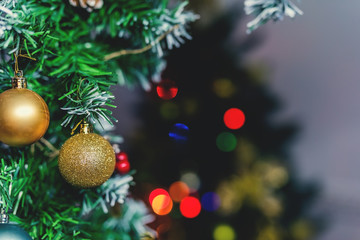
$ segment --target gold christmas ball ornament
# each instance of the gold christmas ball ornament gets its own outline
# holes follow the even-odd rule
[[[6,91],[0,94],[0,141],[10,146],[19,147],[31,144],[39,140],[46,132],[48,128],[50,119],[48,107],[44,100],[36,93],[26,88],[26,81],[22,74],[22,71],[19,71],[12,80],[13,88]]]
[[[67,182],[76,187],[83,188],[90,188],[98,186],[102,184],[110,178],[114,171],[116,162],[115,157],[115,153],[110,143],[105,139],[99,135],[94,133],[91,133],[87,124],[83,124],[81,128],[80,133],[73,136],[67,140],[61,148],[58,163],[59,169],[61,174]]]

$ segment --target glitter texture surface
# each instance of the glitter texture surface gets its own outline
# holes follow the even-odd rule
[[[83,132],[68,139],[61,148],[58,162],[59,168],[61,174],[67,182],[76,187],[83,188],[89,188],[98,186],[102,184],[110,178],[114,171],[116,162],[115,157],[115,153],[109,142],[99,135],[94,133],[84,134]]]

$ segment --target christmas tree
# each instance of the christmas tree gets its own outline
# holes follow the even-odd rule
[[[254,76],[254,72],[235,65],[234,56],[225,51],[221,46],[231,28],[222,22],[210,29],[196,34],[196,39],[179,51],[172,50],[191,40],[188,26],[200,16],[186,9],[187,1],[149,0],[0,0],[0,149],[0,239],[205,239],[307,239],[311,234],[312,227],[303,210],[312,194],[311,189],[297,182],[292,173],[284,147],[293,131],[291,126],[272,126],[267,118],[276,105],[272,97]],[[146,110],[140,115],[148,127],[134,139],[124,139],[112,130],[117,121],[111,114],[116,105],[113,90],[116,85],[127,87],[138,85],[149,94]],[[255,19],[248,24],[249,33],[271,19],[275,21],[302,13],[291,1],[245,0],[245,13],[255,15]],[[182,177],[186,180],[198,177],[204,184],[201,188],[189,180],[187,196],[170,191],[171,198],[164,193],[147,202],[150,190],[157,185],[168,186]],[[245,113],[245,123],[225,123],[230,130],[225,128],[222,121],[222,113],[229,109],[241,114]],[[245,49],[254,43],[255,38],[251,35]],[[161,98],[153,101],[155,88]],[[175,97],[179,89],[179,94],[174,101],[163,102]],[[135,183],[134,194],[128,192]],[[196,220],[189,223],[183,216]],[[124,142],[129,147],[124,151]],[[156,214],[164,216],[155,219]],[[209,212],[200,211],[201,207]]]
[[[144,101],[138,111],[138,117],[144,120],[143,126],[128,146],[129,157],[138,160],[133,164],[139,172],[137,176],[139,196],[147,196],[159,187],[168,192],[174,202],[170,213],[167,208],[159,212],[155,203],[149,204],[158,213],[156,225],[161,239],[221,239],[270,240],[284,239],[299,240],[312,239],[317,232],[320,222],[308,213],[317,191],[317,186],[312,183],[304,183],[298,179],[288,151],[288,146],[297,131],[297,124],[289,122],[274,123],[270,118],[281,106],[280,102],[267,86],[265,70],[260,67],[246,66],[242,60],[245,53],[257,46],[260,40],[256,33],[239,40],[233,45],[229,40],[235,28],[234,23],[239,21],[239,12],[236,8],[233,12],[226,12],[209,26],[194,28],[193,40],[187,43],[179,49],[172,51],[167,58],[167,67],[162,76],[162,82],[148,94],[144,95]],[[174,185],[180,181],[187,185],[191,190],[182,196],[194,197],[200,201],[202,208],[200,214],[191,216],[182,207],[183,203],[171,192]],[[190,206],[195,208],[196,204]]]
[[[188,2],[169,3],[165,0],[144,1],[106,0],[1,0],[0,5],[0,93],[0,154],[1,158],[0,177],[0,205],[1,213],[0,238],[7,239],[34,239],[137,239],[154,236],[153,231],[145,225],[153,219],[143,202],[127,197],[130,186],[133,182],[133,174],[120,150],[123,139],[112,133],[110,127],[116,120],[112,115],[114,97],[110,88],[117,84],[130,86],[138,84],[148,91],[152,81],[157,81],[164,67],[163,53],[191,38],[186,27],[199,16],[184,9]]]

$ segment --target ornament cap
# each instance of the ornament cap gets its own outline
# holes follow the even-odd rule
[[[4,211],[6,210],[2,209],[0,211],[0,224],[8,224],[9,222],[9,215]]]
[[[83,122],[80,126],[80,130],[79,132],[84,134],[88,134],[93,132],[92,125],[87,122],[88,121],[83,121]]]
[[[23,76],[23,71],[21,70],[16,72],[15,71],[14,77],[12,79],[12,85],[13,89],[20,89],[27,88],[27,82],[25,78]]]

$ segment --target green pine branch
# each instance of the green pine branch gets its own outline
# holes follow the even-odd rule
[[[286,16],[293,18],[298,14],[303,16],[303,12],[293,3],[289,0],[245,0],[244,5],[244,10],[247,15],[255,15],[255,19],[254,19],[247,24],[247,32],[250,33],[262,25],[266,23],[270,20],[277,21],[282,20]]]
[[[173,47],[177,47],[187,39],[191,38],[187,30],[187,25],[199,17],[185,9],[186,1],[170,9],[166,0],[137,0],[133,1],[117,0],[106,0],[103,7],[90,13],[81,8],[70,5],[68,1],[58,0],[1,0],[0,8],[0,93],[10,88],[10,81],[14,74],[15,54],[25,54],[37,60],[19,58],[19,66],[28,81],[28,88],[40,94],[48,104],[51,115],[51,122],[45,138],[33,145],[19,149],[9,147],[0,142],[0,154],[3,159],[0,168],[0,207],[12,212],[10,218],[21,225],[34,239],[91,239],[103,230],[103,224],[83,216],[84,210],[105,206],[109,212],[112,206],[125,202],[124,209],[138,209],[135,216],[130,217],[124,216],[124,221],[117,219],[113,224],[121,224],[120,228],[113,225],[106,225],[107,236],[116,236],[120,231],[120,236],[139,236],[148,231],[142,219],[152,219],[148,215],[145,205],[127,208],[126,198],[132,178],[125,176],[121,179],[113,175],[108,183],[90,191],[80,191],[69,186],[59,174],[56,158],[60,147],[70,135],[62,126],[73,127],[84,118],[98,125],[104,123],[112,124],[115,120],[110,109],[116,107],[113,103],[114,97],[110,88],[116,84],[129,85],[139,84],[146,90],[150,89],[153,81],[158,80],[166,62],[160,56]],[[126,55],[104,62],[104,57],[110,53],[124,49],[140,49],[150,44],[151,48],[147,51],[133,55]],[[94,215],[109,218],[104,212],[94,211]],[[131,228],[123,227],[129,223]],[[155,40],[164,35],[160,41]],[[97,129],[104,134],[105,130]]]
[[[49,93],[46,88],[51,84],[58,84],[60,89],[65,91],[56,93],[58,99],[68,101],[61,107],[65,111],[62,126],[74,126],[82,119],[86,118],[92,123],[104,121],[111,122],[116,121],[111,115],[110,108],[113,97],[109,90],[111,86],[119,83],[123,85],[139,84],[146,90],[151,89],[151,82],[157,79],[163,69],[164,63],[160,57],[167,48],[177,47],[187,39],[191,38],[186,29],[186,25],[199,17],[195,14],[184,10],[187,2],[182,3],[172,9],[167,9],[167,0],[141,1],[108,1],[100,10],[90,13],[72,6],[67,1],[53,0],[19,0],[14,6],[7,4],[8,10],[3,12],[2,16],[7,20],[3,36],[0,40],[0,48],[6,49],[6,54],[19,53],[20,50],[37,59],[36,63],[23,60],[26,70],[25,75],[31,80],[29,86],[37,86],[37,91],[40,95]],[[152,51],[134,56],[125,56],[120,59],[107,63],[103,60],[105,53],[123,48],[136,49],[148,44],[152,46]],[[175,26],[178,26],[175,30],[168,33],[162,42],[154,41]],[[104,43],[115,41],[121,44],[108,45]],[[85,78],[86,88],[79,85]]]

